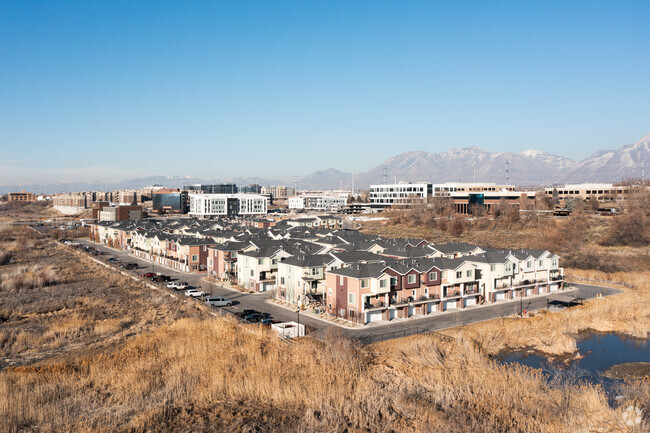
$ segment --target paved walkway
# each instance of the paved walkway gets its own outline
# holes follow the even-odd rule
[[[199,288],[213,296],[223,296],[233,301],[233,306],[224,309],[231,312],[237,312],[247,309],[270,313],[275,320],[284,321],[299,321],[311,330],[310,335],[323,340],[330,332],[356,339],[366,344],[419,333],[446,329],[504,317],[520,313],[522,305],[519,299],[511,301],[500,301],[496,303],[434,313],[427,315],[370,324],[360,328],[351,328],[342,326],[327,320],[317,318],[310,314],[298,314],[297,311],[268,301],[272,296],[271,292],[253,293],[245,293],[203,281],[205,274],[186,274],[155,264],[155,271],[170,275],[173,281],[186,281],[192,286]],[[593,299],[599,295],[608,296],[620,293],[620,290],[601,286],[578,283],[572,283],[572,288],[559,293],[572,294],[584,299]],[[98,249],[121,261],[137,263],[140,267],[133,272],[140,274],[154,271],[154,267],[151,262],[134,257],[126,252],[97,244]],[[549,294],[523,298],[523,309],[527,311],[543,309],[547,307],[547,297],[559,292]],[[81,243],[93,246],[92,241],[80,240]],[[99,256],[105,260],[108,256]]]

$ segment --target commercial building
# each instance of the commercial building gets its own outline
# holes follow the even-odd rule
[[[372,207],[390,207],[396,205],[404,206],[412,204],[415,202],[425,202],[427,198],[432,196],[432,184],[423,182],[421,183],[416,183],[402,182],[404,183],[372,185],[370,187],[370,202]]]
[[[268,199],[264,196],[252,194],[189,194],[189,211],[190,215],[204,218],[208,217],[219,216],[252,215],[267,214]]]
[[[236,184],[230,183],[223,183],[219,184],[201,185],[203,184],[188,185],[183,187],[183,191],[196,192],[202,192],[208,194],[238,194],[238,189]]]
[[[105,208],[110,206],[110,203],[106,201],[97,201],[92,203],[92,218],[96,220],[100,219],[100,212]]]
[[[545,195],[551,197],[556,193],[559,200],[574,199],[580,199],[584,200],[593,199],[600,201],[612,201],[625,200],[628,195],[638,189],[638,187],[622,186],[616,186],[610,183],[584,183],[582,184],[567,184],[562,187],[545,188]],[[645,187],[649,189],[650,187]]]
[[[288,205],[289,209],[298,210],[308,210],[325,211],[329,212],[334,211],[338,211],[347,205],[347,199],[343,197],[319,195],[302,195],[304,196],[290,197],[288,201]]]
[[[160,189],[152,192],[152,209],[157,212],[172,213],[185,213],[188,209],[188,191],[181,191],[177,189]]]
[[[283,199],[295,195],[295,189],[281,185],[279,186],[269,186],[261,188],[261,194],[267,194],[271,195],[273,199]]]

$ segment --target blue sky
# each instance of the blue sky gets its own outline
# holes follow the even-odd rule
[[[518,151],[534,148],[580,160],[596,151],[633,142],[650,132],[650,33],[647,26],[650,9],[649,1],[446,2],[324,1],[223,1],[5,1],[0,2],[0,184],[65,180],[103,182],[150,175],[192,175],[205,177],[254,176],[288,179],[330,167],[361,173],[400,152],[411,150],[439,151],[474,145],[492,151]]]

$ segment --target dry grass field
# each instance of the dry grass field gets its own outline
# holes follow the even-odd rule
[[[304,338],[292,344],[284,343],[265,327],[243,325],[209,314],[209,310],[184,299],[174,299],[164,292],[155,291],[96,264],[89,258],[25,228],[0,227],[0,250],[12,256],[0,268],[0,432],[169,432],[215,431],[282,432],[631,432],[624,419],[625,409],[630,405],[644,408],[647,422],[650,382],[628,382],[617,407],[610,407],[601,388],[564,380],[549,383],[535,370],[498,364],[489,358],[490,347],[465,328],[459,339],[430,334],[364,347],[333,334],[324,342]],[[555,326],[542,321],[539,326]]]

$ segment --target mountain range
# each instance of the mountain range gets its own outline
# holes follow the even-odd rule
[[[422,151],[412,151],[401,153],[390,158],[383,163],[367,171],[354,176],[350,173],[341,172],[331,168],[319,171],[301,180],[301,186],[308,189],[350,187],[357,184],[359,189],[367,189],[369,185],[383,183],[384,179],[389,183],[404,181],[424,181],[438,183],[459,181],[464,182],[493,182],[501,184],[507,183],[517,185],[544,185],[561,183],[604,182],[610,183],[625,179],[641,177],[642,160],[650,161],[650,133],[635,143],[622,146],[616,149],[599,151],[580,162],[542,151],[531,149],[516,153],[504,152],[490,152],[474,146],[453,149],[440,153],[433,153]]]
[[[408,151],[394,156],[368,171],[356,174],[342,172],[333,168],[318,171],[299,180],[299,189],[368,189],[369,185],[383,182],[408,181],[414,182],[423,181],[438,183],[459,181],[464,182],[484,182],[507,183],[517,185],[545,185],[563,183],[596,182],[614,182],[631,178],[640,178],[643,160],[650,161],[650,133],[635,143],[624,145],[616,149],[599,151],[579,162],[543,151],[531,149],[516,153],[504,152],[495,153],[475,147],[457,148],[440,153],[433,153],[422,151]],[[201,178],[189,176],[152,176],[106,184],[86,183],[54,183],[46,185],[9,185],[1,188],[5,191],[22,190],[51,193],[72,191],[130,189],[159,184],[169,187],[180,187],[191,184],[228,182],[243,185],[255,183],[262,185],[284,185],[287,181],[254,177],[242,178]]]

